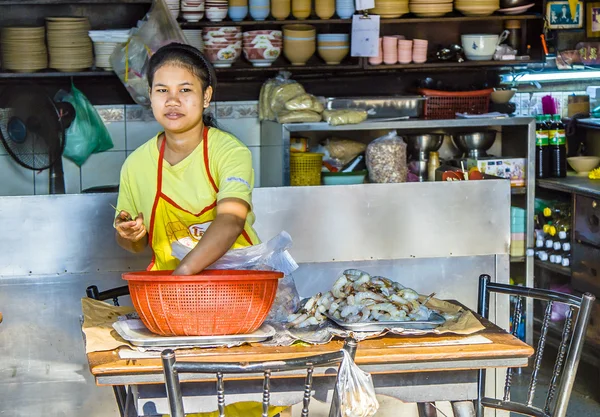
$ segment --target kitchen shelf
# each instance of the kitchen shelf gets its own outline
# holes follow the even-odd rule
[[[525,262],[526,258],[525,256],[510,256],[510,263],[521,263]]]
[[[0,79],[6,78],[11,79],[36,78],[55,78],[78,77],[102,77],[115,76],[115,73],[112,71],[94,70],[75,72],[64,72],[48,70],[44,71],[29,73],[4,72],[0,72]]]
[[[454,14],[449,16],[429,18],[420,18],[413,15],[408,15],[409,17],[393,19],[381,19],[379,24],[384,25],[427,23],[472,22],[477,21],[481,22],[488,21],[521,20],[540,20],[544,18],[540,15],[536,14],[512,15],[496,15],[475,17],[473,16],[463,16],[459,14]],[[283,20],[277,20],[271,19],[262,21],[246,20],[239,22],[235,22],[228,20],[220,22],[212,22],[204,20],[199,22],[181,22],[181,28],[190,28],[212,26],[229,26],[233,25],[238,26],[280,26],[288,24],[309,24],[316,25],[339,24],[351,24],[352,19],[326,19],[310,18],[312,19],[300,20],[291,19]]]
[[[538,259],[537,258],[534,262],[535,266],[539,267],[546,270],[554,272],[560,274],[564,276],[571,277],[571,268],[560,265],[553,264],[549,262],[545,262]]]
[[[362,71],[362,64],[360,58],[346,58],[340,65],[328,65],[315,53],[304,66],[293,66],[288,62],[286,58],[282,56],[269,67],[255,67],[249,62],[242,57],[229,68],[216,68],[217,73],[228,73],[235,72],[246,73],[250,72],[259,73],[263,73],[266,71],[272,71],[276,72],[282,70],[297,72],[315,71],[321,73],[353,70]]]
[[[527,187],[511,187],[511,194],[514,195],[526,195],[527,193]]]
[[[528,66],[528,64],[539,63],[543,63],[543,61],[532,60],[522,61],[465,61],[460,63],[458,62],[428,62],[421,64],[410,63],[412,64],[374,65],[366,64],[365,69],[371,71],[402,69],[409,70],[436,69],[447,69],[470,68],[499,67]]]
[[[47,5],[70,4],[151,4],[153,0],[0,0],[0,6],[7,5]]]
[[[569,193],[575,193],[593,197],[600,197],[600,180],[592,180],[585,176],[569,175],[565,178],[541,179],[536,181],[537,185],[541,188]]]

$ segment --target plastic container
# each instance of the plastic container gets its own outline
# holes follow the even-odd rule
[[[290,185],[295,186],[314,186],[321,185],[321,175],[323,154],[317,153],[290,153]]]
[[[199,336],[244,334],[253,332],[262,325],[274,301],[279,280],[284,275],[278,272],[246,270],[205,270],[201,274],[192,276],[173,276],[171,271],[143,271],[123,274],[123,279],[128,282],[132,302],[141,319],[147,328],[154,333],[167,336]]]
[[[323,185],[347,185],[360,184],[364,183],[365,178],[368,172],[369,171],[364,170],[362,171],[350,172],[346,173],[342,172],[322,172]]]
[[[526,210],[518,207],[511,207],[511,233],[526,233]]]
[[[494,89],[489,89],[464,92],[449,92],[426,89],[419,89],[418,92],[427,98],[424,107],[424,119],[455,119],[457,113],[480,114],[487,113],[489,108],[490,96]]]

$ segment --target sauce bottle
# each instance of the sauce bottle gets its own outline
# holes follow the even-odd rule
[[[549,133],[550,165],[550,175],[555,178],[561,178],[566,177],[566,143],[565,130],[560,115],[556,114],[553,119]]]
[[[439,153],[434,151],[433,151],[429,153],[428,170],[428,181],[435,181],[435,175],[436,169],[440,166]]]
[[[549,177],[550,170],[549,147],[548,129],[543,119],[543,115],[536,115],[536,147],[535,156],[536,178],[540,179]]]

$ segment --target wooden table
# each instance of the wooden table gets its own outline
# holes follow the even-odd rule
[[[364,370],[372,374],[377,393],[392,396],[408,402],[455,401],[473,400],[477,397],[476,386],[477,370],[484,369],[527,366],[528,358],[535,352],[532,348],[488,321],[481,320],[487,328],[476,335],[487,338],[492,343],[478,344],[452,344],[471,336],[443,335],[419,336],[388,336],[359,342],[355,362]],[[132,392],[139,410],[151,403],[159,412],[167,412],[160,359],[122,360],[116,351],[88,353],[90,369],[98,385],[126,385],[133,386]],[[343,342],[335,340],[325,345],[309,346],[267,347],[256,345],[227,348],[199,349],[178,352],[194,355],[181,360],[216,362],[245,362],[284,359],[335,351],[342,348]],[[213,375],[197,374],[184,374],[181,379],[193,383],[187,384],[193,394],[186,406],[192,407],[188,412],[214,411],[215,379]],[[260,401],[262,374],[256,375],[233,375],[226,379],[226,403],[249,400]],[[272,405],[291,405],[300,402],[302,398],[303,373],[290,372],[272,380]],[[324,400],[331,395],[336,372],[331,369],[315,369],[315,397]]]

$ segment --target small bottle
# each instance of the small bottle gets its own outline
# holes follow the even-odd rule
[[[562,178],[566,177],[566,139],[564,126],[559,115],[554,115],[552,124],[549,133],[550,167],[550,175],[555,178]]]
[[[436,169],[440,166],[439,154],[440,153],[433,151],[429,153],[428,170],[428,180],[431,181],[435,181],[435,173]]]
[[[535,160],[536,178],[540,179],[549,177],[550,170],[548,129],[543,119],[543,115],[536,115],[536,141]]]

